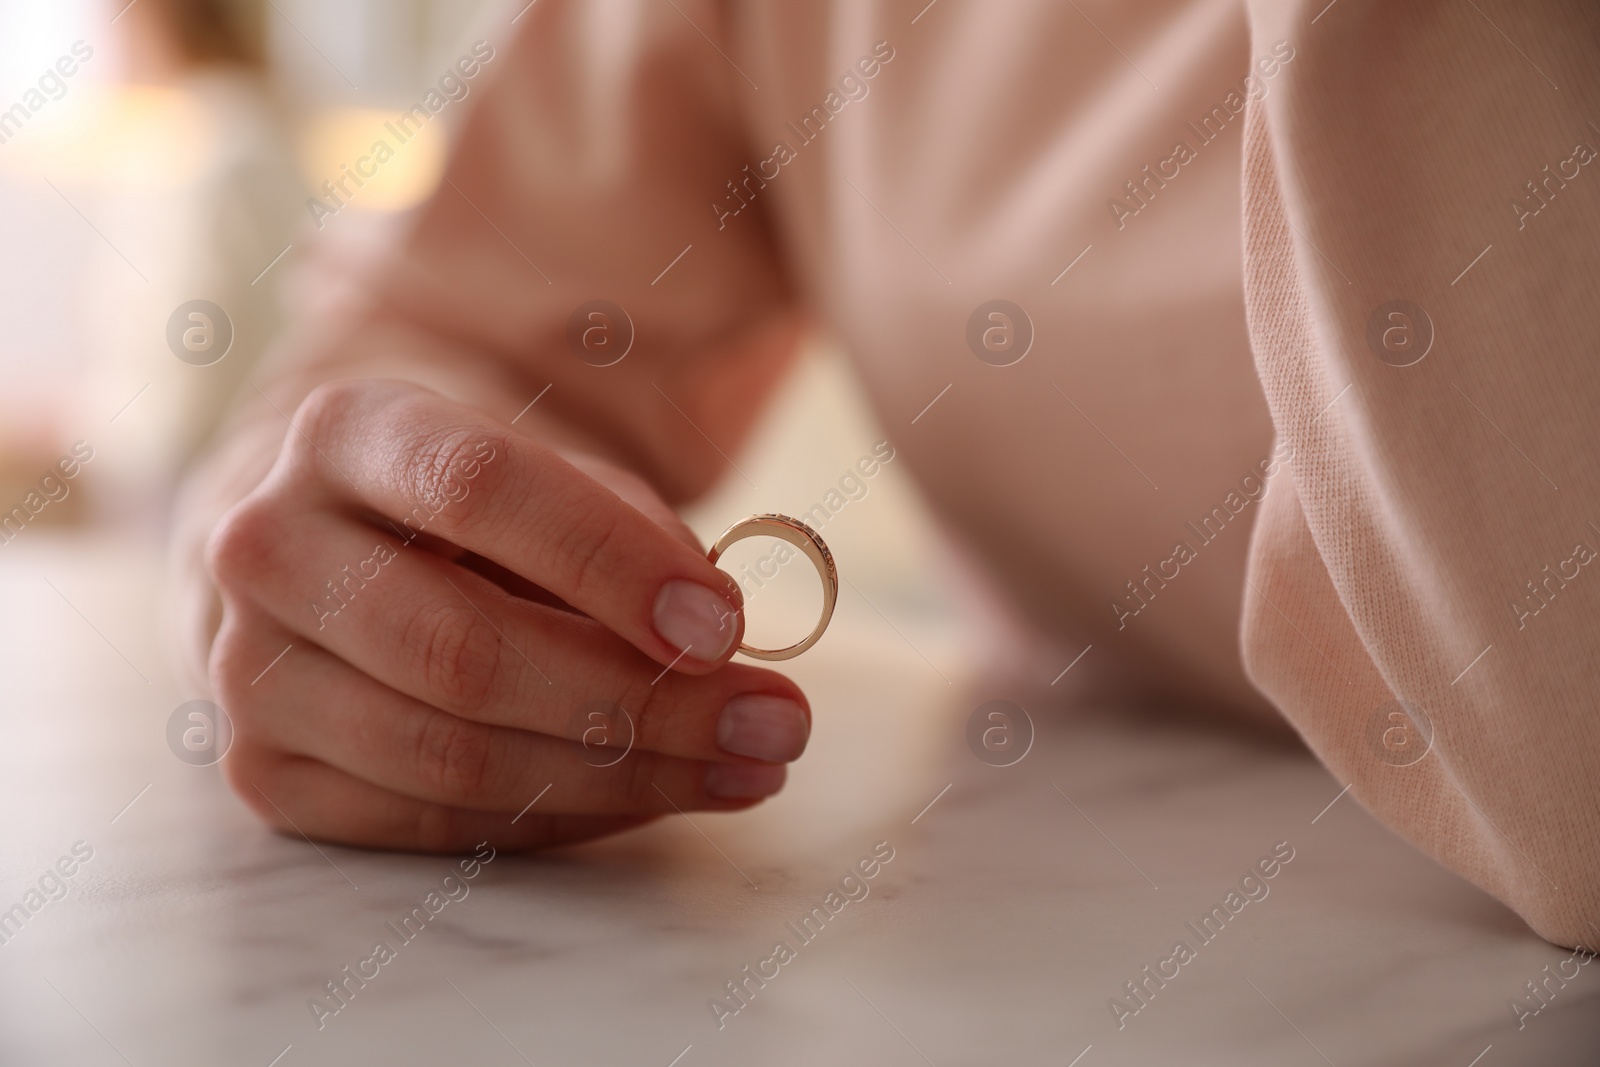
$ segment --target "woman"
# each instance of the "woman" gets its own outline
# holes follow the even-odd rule
[[[593,5],[547,0],[518,15],[515,42],[491,58],[440,190],[351,299],[286,342],[268,404],[253,396],[187,497],[180,554],[195,580],[191,643],[239,727],[228,772],[262,817],[332,841],[449,850],[497,833],[546,781],[550,794],[510,830],[528,847],[603,834],[676,809],[736,810],[776,791],[810,731],[806,699],[782,674],[726,661],[741,632],[738,593],[671,513],[718,477],[792,354],[806,315],[822,319],[852,350],[896,447],[938,509],[1040,627],[1071,648],[1092,642],[1125,686],[1265,723],[1282,714],[1361,801],[1402,835],[1516,909],[1545,938],[1576,945],[1600,918],[1600,727],[1590,710],[1600,581],[1587,579],[1600,468],[1592,443],[1600,178],[1589,175],[1600,89],[1592,8],[1265,2],[1165,0],[1137,5],[844,0],[824,8],[714,1]],[[630,707],[640,728],[632,774],[598,777],[581,761],[582,708],[599,699]]]

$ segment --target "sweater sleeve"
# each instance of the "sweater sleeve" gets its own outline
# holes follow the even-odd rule
[[[1277,479],[1253,535],[1242,637],[1247,669],[1354,797],[1405,838],[1514,909],[1543,937],[1566,946],[1600,944],[1600,436],[1600,10],[1583,0],[1539,4],[1251,0],[1252,55],[1294,50],[1269,93],[1248,107],[1244,184],[1246,295],[1252,349],[1291,476]]]

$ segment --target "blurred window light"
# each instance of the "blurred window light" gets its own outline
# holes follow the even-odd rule
[[[355,211],[390,212],[405,210],[420,203],[432,193],[442,176],[448,143],[445,129],[433,122],[418,129],[401,121],[404,110],[349,106],[331,107],[312,116],[307,124],[301,152],[302,172],[312,196],[335,215],[344,205]]]
[[[107,17],[101,17],[105,7],[100,0],[0,0],[0,98],[8,106],[69,48],[75,40],[83,39],[97,46],[109,37]]]
[[[170,188],[186,185],[200,172],[217,137],[210,112],[196,101],[190,92],[169,86],[92,86],[62,99],[48,114],[40,113],[22,135],[0,149],[0,169],[20,176],[41,175],[52,181],[87,188],[129,187]]]

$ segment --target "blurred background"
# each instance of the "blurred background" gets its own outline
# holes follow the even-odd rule
[[[25,488],[72,440],[87,439],[97,452],[80,485],[83,499],[47,518],[155,516],[176,474],[214,428],[217,417],[290,310],[289,282],[315,231],[305,204],[312,188],[371,143],[373,134],[455,58],[457,44],[487,5],[468,0],[0,0],[0,192],[8,238],[0,246],[0,376],[0,444],[10,482]],[[339,219],[345,241],[427,197],[440,172],[448,135],[431,123]],[[202,375],[174,357],[166,337],[173,310],[194,299],[226,307],[234,338],[225,358]]]
[[[148,641],[149,594],[159,597],[158,569],[166,512],[175,485],[237,395],[250,393],[252,367],[287,318],[328,293],[340,247],[367,247],[432,192],[439,181],[450,137],[472,102],[449,108],[365,183],[347,206],[316,225],[307,200],[480,38],[503,44],[525,3],[516,0],[0,0],[0,373],[0,512],[26,507],[0,536],[8,585],[26,554],[46,553],[48,571],[142,576],[121,602],[142,607],[95,620],[116,648]],[[954,685],[972,659],[976,598],[934,533],[900,466],[890,461],[825,531],[848,581],[835,639],[893,645]],[[707,543],[736,518],[761,510],[803,514],[824,499],[886,435],[875,426],[839,353],[818,337],[731,477],[688,518]],[[749,615],[753,639],[778,642],[807,631],[821,589],[803,560],[760,589],[766,607]],[[724,564],[733,573],[758,567],[775,542],[744,543]],[[79,475],[40,484],[79,441]],[[195,359],[174,354],[185,336],[215,347]],[[226,309],[226,321],[213,322],[199,301]]]

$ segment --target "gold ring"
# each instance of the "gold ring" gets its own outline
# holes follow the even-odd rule
[[[816,567],[822,585],[823,603],[821,617],[810,634],[800,641],[785,648],[774,650],[759,649],[742,642],[737,651],[757,660],[776,661],[794,658],[814,645],[821,637],[829,624],[837,600],[838,584],[837,569],[830,551],[817,533],[807,525],[791,517],[779,514],[760,514],[743,519],[727,529],[717,540],[708,553],[708,560],[715,564],[728,547],[737,541],[756,536],[771,536],[798,547]]]

